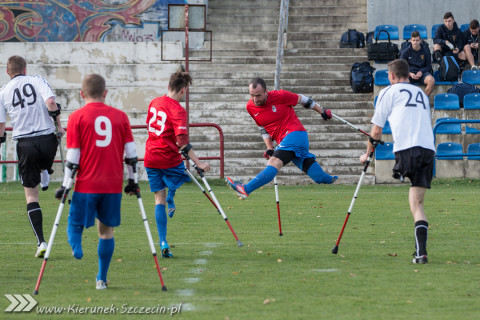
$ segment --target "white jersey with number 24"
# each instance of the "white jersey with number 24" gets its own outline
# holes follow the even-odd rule
[[[381,90],[379,94],[375,112],[371,122],[374,124],[383,128],[388,119],[391,127],[394,144],[394,148],[393,152],[396,152],[414,147],[420,147],[435,151],[433,131],[432,127],[430,105],[428,96],[417,86],[407,83],[396,83]]]

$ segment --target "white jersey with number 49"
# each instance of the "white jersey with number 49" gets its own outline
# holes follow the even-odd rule
[[[50,134],[54,132],[55,128],[52,119],[49,115],[45,101],[49,98],[55,96],[47,81],[42,76],[37,76],[17,75],[4,86],[0,90],[0,123],[6,123],[6,114],[8,113],[10,117],[13,130],[12,137],[15,139]]]
[[[391,127],[394,144],[394,152],[400,151],[414,147],[420,147],[435,151],[433,131],[432,127],[430,105],[428,96],[417,86],[407,83],[396,83],[381,90],[379,94],[374,115],[371,121],[374,124],[383,128],[388,119]]]

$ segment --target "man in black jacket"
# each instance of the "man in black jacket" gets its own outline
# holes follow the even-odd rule
[[[418,31],[413,31],[411,35],[410,44],[406,49],[402,51],[400,58],[406,60],[409,65],[409,79],[412,84],[418,83],[426,85],[425,92],[429,97],[434,87],[435,80],[431,73],[433,73],[431,61],[430,51],[426,45],[423,45]]]
[[[470,22],[468,29],[463,32],[464,41],[465,45],[464,46],[464,50],[460,53],[459,57],[463,60],[462,55],[464,55],[466,60],[470,63],[471,69],[475,70],[479,68],[477,66],[475,63],[476,60],[478,60],[478,55],[479,41],[478,37],[480,28],[479,29],[479,24],[478,20],[474,19]]]
[[[434,56],[437,61],[440,61],[443,56],[448,55],[453,55],[457,59],[466,60],[466,56],[459,53],[462,52],[464,45],[462,32],[456,23],[453,16],[452,12],[447,12],[444,16],[444,24],[438,27],[435,34],[433,41],[434,45]]]

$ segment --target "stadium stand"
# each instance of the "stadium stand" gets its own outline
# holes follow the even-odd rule
[[[478,93],[469,93],[471,94],[466,94],[464,97],[464,109],[467,110],[467,109],[474,110],[480,110],[480,94]]]
[[[395,156],[393,152],[393,148],[394,144],[393,142],[385,142],[384,145],[378,145],[375,150],[375,183],[398,183],[398,180],[393,178],[392,175],[393,174],[392,169],[395,163]]]
[[[432,26],[431,31],[431,38],[433,39],[435,35],[435,33],[439,26],[443,25],[441,24],[436,24]]]
[[[440,143],[437,147],[437,152],[435,166],[435,173],[436,177],[441,178],[463,177],[465,173],[465,166],[463,156],[455,156],[455,154],[463,154],[463,149],[462,144],[458,143],[450,142],[445,143]]]
[[[473,85],[479,85],[480,83],[480,70],[464,70],[462,74],[462,81]]]
[[[469,29],[469,23],[465,23],[467,24],[462,24],[460,27],[460,28],[462,32],[468,29]]]
[[[459,99],[458,95],[450,93],[443,93],[435,95],[434,100],[434,109],[439,110],[459,110],[460,108]]]
[[[375,72],[374,81],[374,85],[379,86],[386,86],[390,85],[390,81],[388,79],[388,70],[386,69],[382,69],[384,70],[378,70]]]

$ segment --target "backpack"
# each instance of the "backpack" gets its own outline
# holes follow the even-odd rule
[[[441,81],[450,81],[454,82],[458,81],[458,77],[460,73],[460,68],[454,56],[443,56],[440,62],[439,75]]]
[[[464,97],[466,94],[475,93],[480,93],[480,89],[473,85],[464,82],[452,86],[451,88],[447,90],[447,93],[457,94],[459,98],[460,106],[461,107],[463,107],[463,103]]]
[[[352,65],[350,75],[350,84],[352,89],[354,93],[362,92],[366,93],[369,92],[373,92],[374,82],[373,75],[373,71],[376,69],[371,66],[369,62],[365,62],[359,63],[357,62]]]
[[[367,46],[369,43],[373,43],[374,39],[374,31],[373,31],[366,33],[366,40]]]
[[[359,32],[358,32],[354,29],[348,29],[348,31],[342,34],[340,41],[340,48],[361,48],[365,47],[365,38],[363,33]]]

